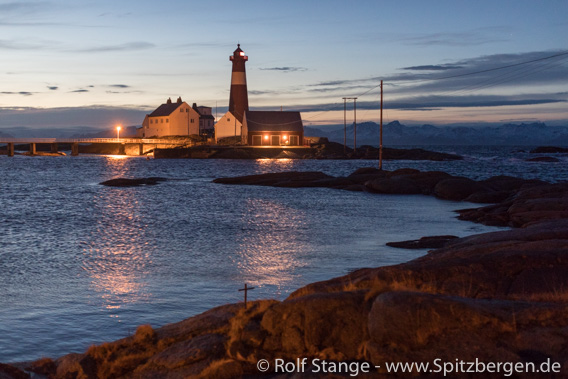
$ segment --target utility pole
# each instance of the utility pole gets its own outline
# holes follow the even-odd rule
[[[356,151],[356,103],[357,97],[343,97],[344,101],[344,153],[346,150],[346,100],[354,100],[354,151]]]
[[[380,85],[380,91],[381,89],[380,96],[380,136],[379,155],[379,170],[382,170],[383,147],[383,80],[381,80]]]
[[[346,154],[346,102],[347,98],[345,97],[343,97],[344,103],[344,154]]]
[[[357,125],[356,120],[357,122],[356,115],[356,103],[357,97],[352,98],[354,99],[354,152],[356,152],[357,145],[356,136]]]

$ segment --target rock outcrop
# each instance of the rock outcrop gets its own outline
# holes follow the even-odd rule
[[[154,185],[167,180],[166,178],[158,177],[150,177],[146,178],[117,178],[104,181],[98,184],[107,186],[116,187],[127,187],[147,185]]]
[[[535,154],[541,154],[560,153],[568,153],[568,148],[563,147],[551,146],[540,146],[530,151],[530,153]]]
[[[419,194],[430,195],[447,200],[463,200],[476,203],[494,203],[506,200],[520,189],[546,183],[538,180],[527,180],[504,176],[497,176],[481,181],[475,181],[468,178],[458,177],[439,171],[422,172],[414,169],[401,169],[393,171],[379,170],[375,168],[361,168],[346,177],[332,177],[320,172],[290,172],[274,173],[237,177],[215,179],[214,183],[230,184],[259,185],[281,187],[324,187],[348,190],[358,190],[386,194]]]
[[[154,158],[188,158],[201,159],[205,158],[218,159],[279,159],[283,158],[294,159],[379,159],[379,149],[368,145],[358,147],[356,151],[339,143],[323,140],[310,146],[289,148],[281,147],[268,147],[258,148],[247,146],[203,146],[162,149],[154,149]],[[458,155],[431,151],[421,149],[407,149],[383,148],[383,160],[428,160],[437,161],[460,160],[464,158]]]
[[[457,236],[449,235],[443,235],[441,236],[431,236],[423,237],[417,240],[413,240],[394,242],[389,242],[385,244],[388,246],[399,248],[412,249],[435,249],[444,247],[450,242],[458,238]]]

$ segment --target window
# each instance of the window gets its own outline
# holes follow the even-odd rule
[[[227,118],[227,121],[230,122],[232,120],[229,118]]]
[[[166,118],[166,123],[169,123],[169,118]]]
[[[180,108],[180,112],[182,112],[183,114],[184,110],[183,108],[182,108]]]
[[[192,123],[194,123],[194,119],[192,117],[191,122]]]
[[[161,123],[165,122],[163,121],[165,120],[161,119]]]

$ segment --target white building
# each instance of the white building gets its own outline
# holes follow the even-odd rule
[[[230,137],[241,137],[242,130],[242,123],[229,111],[219,119],[215,125],[215,139],[217,144],[220,139]]]
[[[137,132],[138,136],[142,138],[148,138],[170,136],[179,136],[200,135],[200,114],[179,97],[174,104],[169,98],[166,103],[161,105],[154,111],[145,117],[141,128]]]

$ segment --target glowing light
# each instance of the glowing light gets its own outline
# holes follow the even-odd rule
[[[104,156],[111,159],[115,159],[119,160],[132,158],[131,156],[123,155],[117,155],[109,154]]]
[[[244,57],[245,55],[246,54],[242,51],[239,53],[241,54],[239,55]]]
[[[116,125],[117,135],[117,140],[121,139],[120,138],[120,133],[121,127],[119,124],[117,127]]]
[[[266,134],[264,137],[265,140],[268,140],[269,138],[268,134],[267,136]]]
[[[287,135],[283,135],[283,139],[285,142],[288,138]]]

